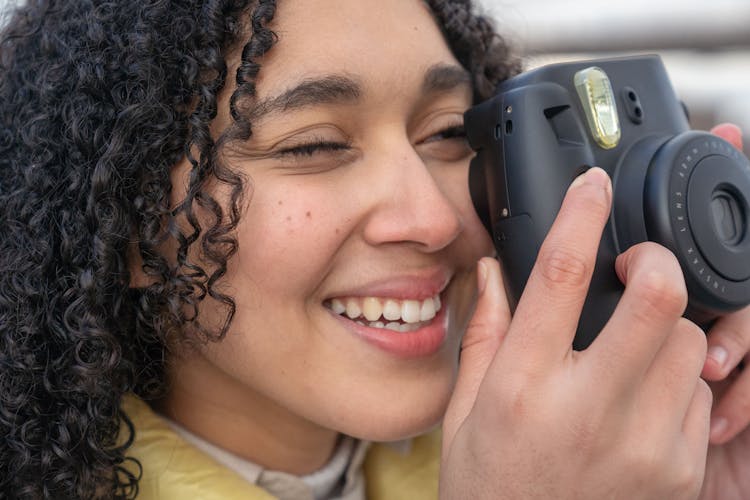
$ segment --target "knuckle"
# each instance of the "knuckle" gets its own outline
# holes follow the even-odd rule
[[[665,498],[690,498],[695,496],[702,486],[703,478],[703,471],[695,461],[687,457],[676,457],[668,450],[646,445],[634,447],[628,458],[629,469],[634,471],[634,476],[642,479],[644,483],[655,484],[661,484],[664,489]]]
[[[494,326],[493,322],[484,315],[481,315],[476,313],[470,318],[466,331],[468,332],[472,332],[473,335],[466,335],[462,340],[462,346],[465,347],[474,343],[474,338],[478,336],[483,338],[488,332],[492,331]]]
[[[688,460],[681,460],[675,461],[672,457],[672,472],[671,476],[672,490],[672,498],[688,498],[693,497],[698,494],[702,486],[704,472],[700,467]]]
[[[672,278],[669,273],[662,270],[649,270],[637,278],[635,283],[640,301],[641,315],[647,318],[654,316],[681,316],[687,305],[687,291],[683,280]]]
[[[628,470],[633,471],[633,475],[651,481],[656,476],[663,474],[664,469],[664,464],[660,463],[659,456],[656,451],[655,447],[649,445],[641,442],[628,448],[626,453],[625,462]]]
[[[707,350],[705,336],[695,324],[683,318],[679,318],[677,325],[671,332],[663,345],[661,366],[662,376],[662,389],[665,398],[671,398],[670,394],[679,394],[678,388],[684,386],[687,380],[699,380],[698,376],[702,370]]]
[[[675,459],[673,452],[666,458],[673,464],[672,477],[674,488],[674,495],[670,498],[695,498],[701,491],[705,475],[705,450],[703,456],[699,453],[695,454],[687,453],[682,454],[682,457]]]
[[[538,260],[538,264],[541,276],[548,286],[555,288],[561,287],[570,288],[575,288],[584,287],[587,283],[591,268],[585,257],[569,249],[558,248],[549,251],[541,252]]]

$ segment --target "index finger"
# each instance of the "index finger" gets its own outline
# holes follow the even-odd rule
[[[509,349],[519,350],[526,353],[526,360],[531,356],[535,362],[545,363],[554,362],[567,356],[571,350],[582,307],[585,300],[595,263],[600,240],[610,209],[612,193],[610,180],[606,172],[599,168],[591,168],[571,184],[556,218],[540,249],[538,256],[518,305],[505,342]]]

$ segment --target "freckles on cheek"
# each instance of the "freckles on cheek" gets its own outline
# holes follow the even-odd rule
[[[345,233],[344,228],[345,220],[332,209],[326,210],[310,200],[301,203],[287,197],[271,199],[265,202],[257,199],[255,205],[250,205],[242,220],[239,234],[240,240],[239,272],[266,289],[291,288],[291,284],[301,290],[317,286],[323,272],[331,263]]]
[[[307,225],[313,220],[312,210],[308,210],[301,214],[295,214],[293,213],[283,216],[284,228],[287,234],[290,234],[310,229]],[[281,200],[278,204],[282,204]]]

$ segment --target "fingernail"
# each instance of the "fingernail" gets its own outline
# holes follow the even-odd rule
[[[729,355],[727,350],[721,346],[713,346],[709,348],[709,349],[707,354],[709,358],[713,360],[719,367],[723,368],[727,361]]]
[[[712,418],[710,429],[710,439],[713,441],[720,439],[725,432],[728,427],[728,420],[723,417]]]
[[[480,294],[483,293],[486,287],[488,270],[485,264],[480,260],[477,267],[478,290]]]
[[[591,167],[586,172],[575,178],[571,185],[571,189],[585,184],[590,184],[605,188],[609,187],[609,178],[605,171],[598,167]]]

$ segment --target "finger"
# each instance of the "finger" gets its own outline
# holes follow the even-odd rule
[[[711,390],[703,379],[698,378],[694,386],[694,392],[683,423],[682,430],[686,438],[692,456],[699,457],[702,462],[699,466],[699,470],[705,470],[705,463],[709,438],[709,427],[712,399]]]
[[[736,148],[741,151],[743,150],[742,130],[738,126],[730,123],[723,123],[712,128],[711,133],[723,138],[732,144]]]
[[[711,444],[723,444],[735,437],[739,432],[745,429],[750,421],[750,370],[744,370],[721,397],[711,417]]]
[[[502,281],[501,271],[497,260],[486,257],[479,261],[477,268],[477,284],[479,292],[477,305],[462,341],[461,356],[456,386],[443,422],[443,444],[448,448],[459,427],[473,407],[479,387],[492,360],[508,328],[511,315]]]
[[[710,330],[708,336],[708,352],[703,371],[702,376],[708,380],[714,381],[724,379],[750,351],[750,306],[720,318]]]
[[[534,358],[535,366],[543,366],[567,356],[570,352],[582,306],[588,289],[603,228],[610,210],[611,196],[611,185],[608,175],[600,168],[592,168],[573,182],[566,195],[556,219],[542,245],[524,291],[519,301],[506,341],[509,349],[516,353],[525,353],[524,359]]]
[[[685,309],[687,302],[687,292],[681,269],[674,255],[665,248],[654,243],[647,242],[633,246],[617,258],[615,266],[618,275],[626,287],[618,305],[596,341],[589,348],[590,354],[585,357],[598,363],[608,371],[610,383],[630,385],[647,372],[665,340],[673,331]]]
[[[641,395],[646,405],[666,407],[673,411],[676,421],[671,423],[664,421],[672,427],[681,428],[696,390],[695,385],[699,379],[706,351],[706,338],[702,330],[694,323],[684,318],[679,318],[670,335],[666,338],[645,375],[641,390]]]

